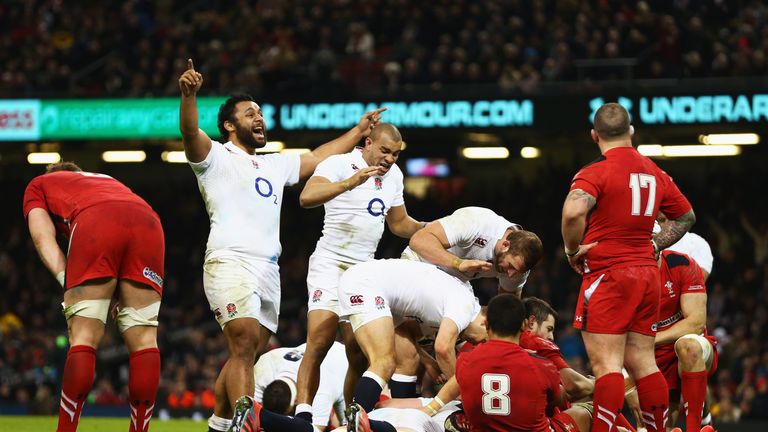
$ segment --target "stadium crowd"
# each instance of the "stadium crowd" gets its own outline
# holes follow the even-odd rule
[[[708,329],[719,341],[720,363],[717,374],[710,379],[713,401],[711,411],[719,423],[768,416],[768,301],[768,225],[764,223],[765,203],[757,202],[747,208],[740,205],[756,193],[754,183],[735,174],[720,173],[717,181],[701,181],[702,176],[676,176],[676,180],[698,210],[699,222],[693,229],[711,243],[715,259],[714,269],[708,281]],[[158,404],[173,414],[208,416],[213,406],[213,384],[227,352],[203,293],[201,269],[208,222],[195,185],[187,171],[175,171],[179,174],[166,182],[150,184],[115,173],[153,206],[165,224],[167,244],[165,293],[160,318],[159,341],[164,363]],[[9,178],[2,181],[2,191],[12,204],[1,215],[0,240],[0,340],[0,408],[23,405],[33,413],[56,413],[60,375],[67,349],[65,325],[61,315],[59,288],[43,267],[27,234],[20,207],[22,192],[27,179]],[[558,227],[560,206],[573,170],[550,166],[542,170],[532,182],[510,177],[470,181],[436,180],[426,198],[406,197],[410,213],[424,220],[432,220],[465,205],[484,205],[539,234],[545,246],[546,256],[535,269],[523,295],[535,295],[551,302],[560,314],[556,338],[566,358],[577,369],[587,374],[589,367],[580,336],[570,325],[580,283],[563,256]],[[306,210],[298,208],[298,188],[287,188],[282,223],[284,252],[281,258],[283,295],[280,326],[271,346],[295,346],[304,342],[306,331],[306,263],[322,227],[322,209]],[[127,351],[122,345],[117,330],[111,326],[102,344],[97,360],[97,378],[89,402],[95,405],[121,405],[127,396]],[[406,243],[388,234],[382,241],[377,256],[397,257]],[[484,305],[496,291],[496,282],[481,279],[475,288]],[[665,169],[675,173],[674,165]]]
[[[354,2],[348,0],[231,2],[179,1],[108,1],[75,5],[58,0],[10,1],[0,5],[0,97],[55,95],[71,97],[177,95],[176,79],[185,68],[185,58],[194,57],[207,81],[204,91],[216,94],[241,87],[264,94],[305,95],[331,89],[343,95],[421,89],[439,91],[451,85],[482,84],[510,91],[534,91],[541,82],[584,80],[728,77],[763,76],[768,70],[768,6],[758,1],[729,2],[716,0],[647,1],[503,0],[422,2],[410,0],[386,0]]]

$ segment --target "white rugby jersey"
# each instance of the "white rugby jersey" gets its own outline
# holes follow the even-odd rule
[[[221,144],[213,140],[211,150],[203,161],[190,164],[197,178],[198,184],[209,215],[211,227],[205,256],[205,260],[225,256],[237,256],[245,259],[271,262],[276,264],[281,252],[281,246],[279,238],[280,216],[284,187],[299,181],[300,160],[298,155],[267,154],[250,155],[231,142]]]
[[[713,262],[713,256],[710,246],[705,239],[695,233],[688,232],[684,234],[680,240],[668,248],[666,249],[686,254],[692,257],[701,268],[709,274],[712,272]]]
[[[315,254],[341,261],[355,263],[372,259],[384,230],[385,218],[390,208],[404,205],[403,192],[403,175],[398,165],[393,165],[385,175],[371,177],[364,183],[349,191],[343,193],[324,204],[325,214],[322,235],[317,243]],[[343,181],[354,175],[357,170],[369,167],[362,156],[362,148],[356,148],[348,153],[330,156],[318,165],[313,175],[323,177],[332,182]]]
[[[416,261],[399,259],[369,260],[351,267],[342,277],[338,295],[347,297],[362,294],[364,302],[373,300],[378,305],[378,299],[370,298],[380,293],[396,322],[400,319],[415,319],[422,327],[437,330],[444,318],[449,318],[457,325],[459,332],[463,331],[477,315],[480,311],[480,306],[472,291],[460,280],[442,271],[433,265]],[[342,315],[354,314],[354,306],[347,307],[342,301]]]
[[[335,404],[343,411],[344,406],[343,385],[348,365],[344,345],[335,341],[321,364],[319,387],[313,402],[313,424],[326,424]],[[306,349],[306,343],[297,347],[281,348],[274,349],[262,355],[254,367],[255,390],[254,397],[259,403],[263,402],[263,392],[268,385],[279,378],[287,378],[297,382],[298,371]]]
[[[494,249],[497,241],[502,238],[506,230],[513,227],[519,230],[519,226],[498,215],[490,209],[479,207],[465,207],[457,210],[452,214],[438,220],[445,232],[450,246],[447,251],[462,259],[470,259],[488,261],[494,263],[494,269],[484,272],[477,273],[470,277],[451,267],[439,267],[444,271],[466,282],[473,279],[489,277],[498,278],[500,284],[505,290],[514,291],[523,287],[527,280],[530,271],[517,275],[511,279],[503,273],[499,273],[495,268],[496,263]],[[423,260],[408,246],[403,253],[403,258]]]

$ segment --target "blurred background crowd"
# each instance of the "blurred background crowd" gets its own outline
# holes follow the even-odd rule
[[[535,91],[539,82],[585,80],[660,79],[761,76],[768,72],[768,7],[764,2],[745,0],[602,0],[585,2],[574,0],[445,0],[424,2],[411,0],[324,0],[318,1],[278,0],[246,1],[113,0],[72,4],[63,0],[5,1],[0,7],[0,96],[58,94],[74,96],[177,95],[176,79],[186,67],[186,57],[193,57],[206,79],[205,92],[218,93],[240,87],[283,96],[332,90],[346,94],[364,94],[372,89],[394,91],[425,88],[439,92],[452,85],[485,84],[509,91]]]
[[[178,96],[177,79],[190,56],[205,77],[204,93],[220,95],[245,88],[260,98],[366,95],[370,92],[446,94],[451,89],[475,84],[502,91],[535,92],[541,83],[655,79],[665,80],[766,75],[768,43],[768,6],[761,1],[689,0],[660,1],[494,0],[258,1],[107,1],[71,4],[62,0],[5,1],[0,6],[0,98],[43,97]],[[708,285],[708,329],[718,338],[719,370],[710,380],[713,416],[721,423],[768,416],[768,203],[763,197],[764,155],[719,165],[693,165],[670,161],[660,161],[691,201],[700,221],[692,229],[710,242],[715,259]],[[202,289],[202,263],[209,221],[191,170],[183,165],[143,175],[122,167],[104,171],[129,185],[155,208],[164,223],[167,247],[165,289],[159,329],[163,368],[158,404],[168,411],[209,415],[213,405],[213,383],[227,355],[224,340],[208,306]],[[43,267],[29,238],[20,207],[25,185],[38,170],[0,168],[0,192],[6,201],[0,217],[0,412],[14,405],[39,414],[58,411],[59,381],[67,350],[66,327],[60,310],[61,289]],[[433,220],[466,205],[485,206],[539,234],[547,251],[523,291],[551,302],[560,313],[556,340],[573,366],[587,374],[589,366],[580,336],[570,326],[580,280],[564,260],[559,225],[561,208],[571,177],[585,161],[597,156],[596,146],[581,148],[586,160],[554,163],[544,157],[536,163],[535,175],[483,175],[482,169],[468,169],[459,176],[432,180],[425,196],[407,195],[408,212],[419,220]],[[280,260],[283,290],[280,325],[272,346],[293,346],[305,342],[307,261],[321,232],[323,209],[305,210],[298,207],[299,186],[286,191],[282,221],[283,254]],[[128,354],[112,322],[98,354],[97,377],[90,399],[93,406],[126,406]],[[398,257],[406,242],[386,233],[376,257]],[[476,292],[484,304],[496,289],[494,281],[477,281]]]

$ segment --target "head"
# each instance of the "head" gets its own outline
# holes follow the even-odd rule
[[[487,306],[480,307],[477,315],[470,323],[461,334],[460,338],[474,345],[485,342],[488,338],[488,335],[486,327],[487,313]]]
[[[265,146],[267,142],[266,127],[261,108],[250,95],[244,94],[238,94],[230,97],[222,104],[219,110],[217,123],[219,131],[222,135],[222,139],[239,143],[247,148],[254,149],[261,148]]]
[[[528,271],[540,260],[543,254],[543,246],[541,241],[536,234],[529,231],[521,230],[509,231],[506,238],[497,242],[495,266],[498,272],[506,275],[510,278]]]
[[[60,162],[53,163],[46,166],[46,174],[59,171],[66,171],[81,172],[83,171],[78,165],[73,162],[67,161],[62,161]]]
[[[634,130],[630,123],[629,115],[625,108],[617,103],[607,103],[598,109],[594,117],[593,128],[591,131],[592,140],[599,144],[602,141],[612,142],[613,141],[623,141],[630,140]]]
[[[284,415],[291,415],[294,411],[296,392],[296,386],[294,382],[287,378],[279,378],[266,386],[263,393],[263,407],[272,412]]]
[[[546,302],[536,297],[527,297],[522,301],[525,307],[526,323],[527,329],[532,333],[550,341],[554,341],[554,331],[557,314],[555,310]]]
[[[525,323],[525,308],[522,301],[518,297],[513,294],[501,294],[492,298],[487,307],[486,327],[488,332],[489,339],[510,338],[518,338],[524,327]]]
[[[379,123],[371,132],[370,136],[365,139],[365,145],[363,151],[363,157],[369,166],[381,166],[386,173],[396,162],[402,149],[402,138],[400,132],[394,125],[387,123]]]

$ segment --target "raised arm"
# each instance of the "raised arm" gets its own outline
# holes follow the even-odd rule
[[[400,205],[390,209],[386,217],[386,221],[389,228],[392,233],[402,238],[410,238],[419,230],[427,225],[427,223],[418,221],[408,215],[405,205]]]
[[[381,120],[381,114],[387,108],[380,108],[363,114],[358,124],[341,136],[320,146],[313,150],[300,156],[300,178],[305,178],[311,175],[314,171],[317,165],[329,156],[349,152],[363,138],[369,135],[372,129]]]
[[[201,162],[206,158],[211,148],[212,144],[211,140],[205,132],[198,128],[198,110],[196,102],[196,95],[203,83],[203,78],[201,74],[194,70],[194,66],[192,60],[188,58],[188,69],[183,73],[179,79],[179,85],[181,92],[180,117],[180,130],[187,160],[191,162]]]
[[[598,243],[593,243],[589,245],[581,245],[586,224],[586,216],[596,203],[596,198],[581,189],[575,189],[570,191],[565,200],[562,211],[561,230],[566,255],[570,264],[578,273],[583,274],[583,259],[587,251]]]
[[[27,217],[28,225],[30,234],[36,249],[41,259],[46,267],[62,286],[64,285],[64,280],[66,265],[66,257],[56,242],[56,229],[48,213],[43,208],[34,208],[29,213]]]
[[[349,191],[362,184],[370,178],[376,175],[382,175],[380,166],[360,168],[352,177],[341,181],[333,182],[322,176],[312,176],[307,182],[299,197],[301,207],[306,208],[312,208],[322,205],[345,192]]]

